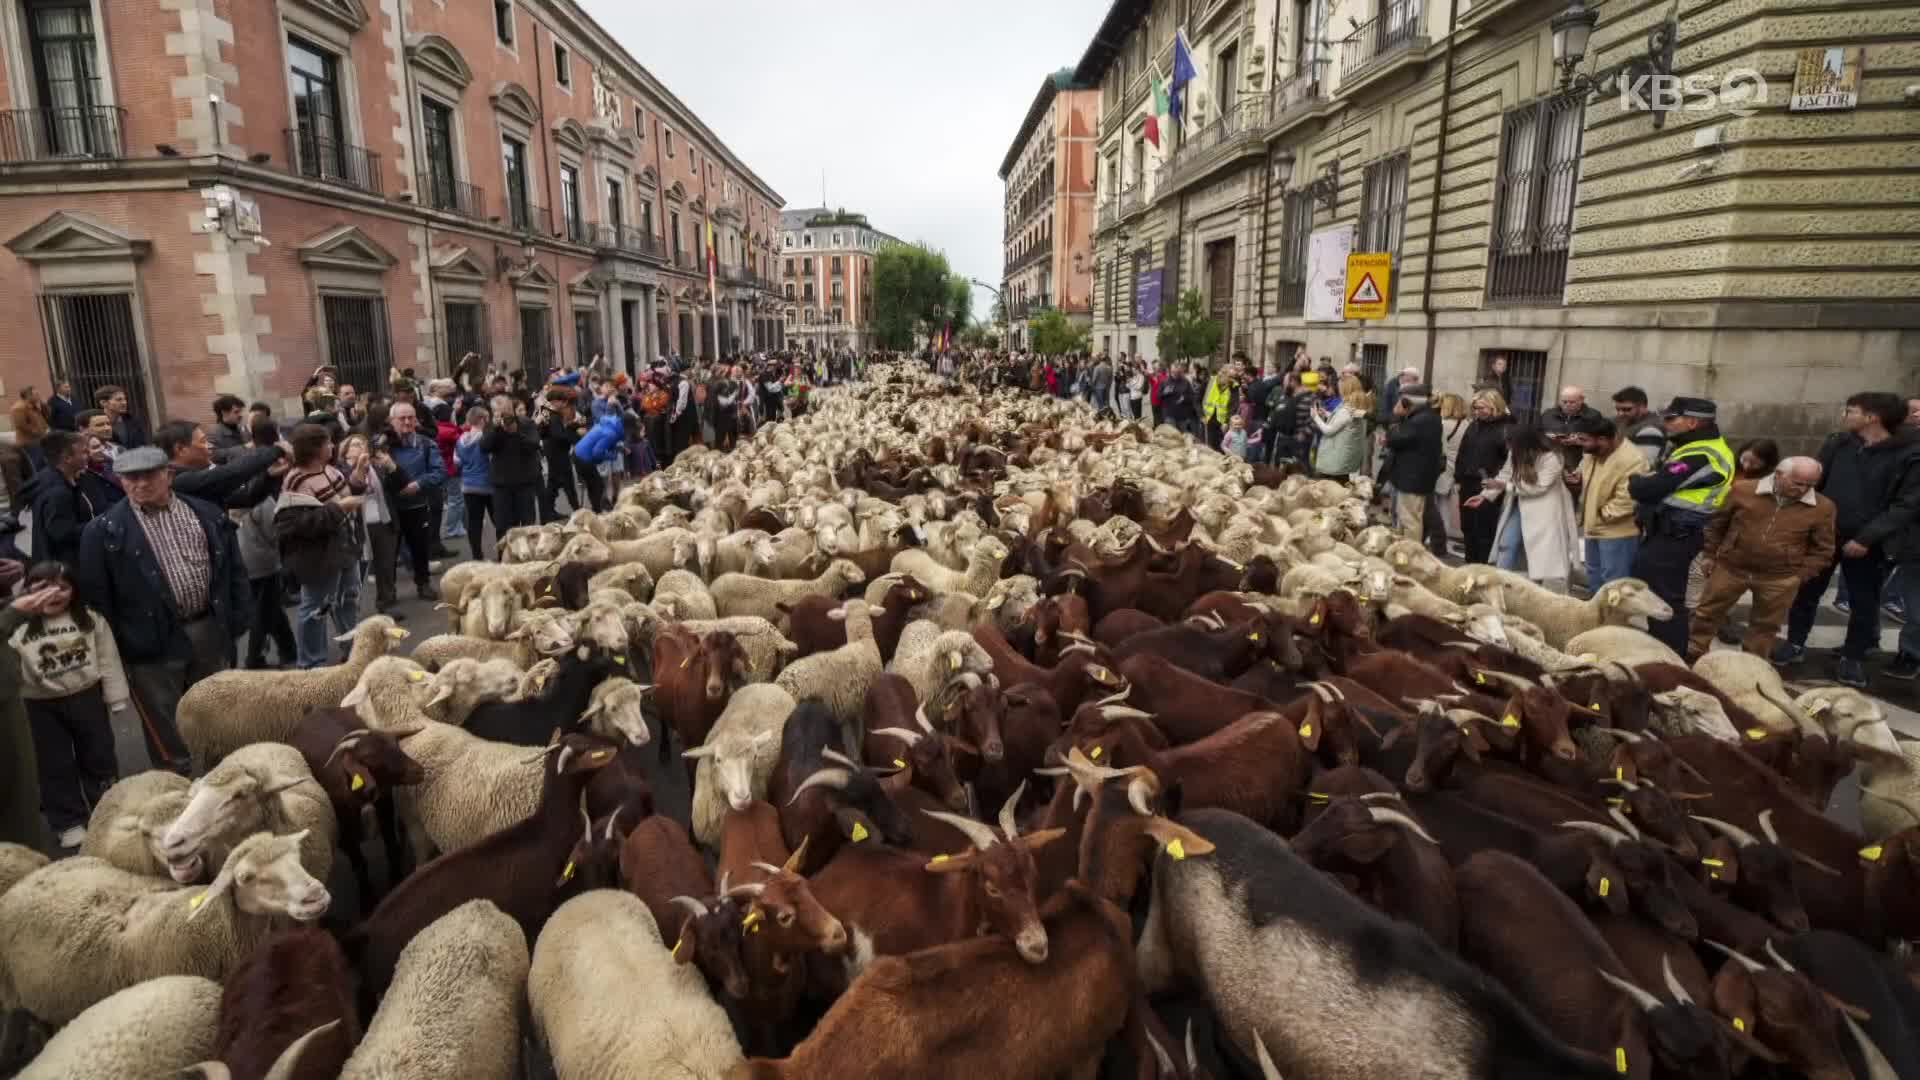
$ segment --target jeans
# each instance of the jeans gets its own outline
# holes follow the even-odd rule
[[[1686,603],[1689,571],[1700,551],[1704,540],[1702,530],[1656,526],[1644,539],[1636,555],[1632,575],[1646,582],[1654,593],[1669,604],[1675,614],[1668,620],[1649,620],[1649,634],[1684,657],[1690,630],[1690,611]]]
[[[466,491],[458,501],[462,507],[462,517],[466,526],[466,532],[472,557],[477,561],[484,560],[483,545],[484,523],[491,512],[495,521],[496,543],[499,535],[504,533],[505,529],[501,524],[492,493]]]
[[[465,536],[467,532],[467,504],[463,496],[450,493],[447,497],[444,518],[444,528],[441,534],[443,538],[457,538]]]
[[[64,697],[26,700],[37,764],[42,812],[55,833],[87,824],[93,806],[115,781],[117,769],[114,741],[101,684]]]
[[[368,563],[362,558],[342,573],[332,612],[333,625],[338,634],[344,635],[354,630],[360,620],[360,597]]]
[[[1812,629],[1819,604],[1836,570],[1841,574],[1848,590],[1850,602],[1847,637],[1839,655],[1844,659],[1864,660],[1868,652],[1878,647],[1881,591],[1886,571],[1885,560],[1876,550],[1861,558],[1839,558],[1801,588],[1793,604],[1788,626],[1788,640],[1796,645],[1804,646]],[[1848,538],[1840,538],[1839,543],[1844,546]]]
[[[1899,568],[1897,582],[1903,596],[1907,620],[1900,633],[1898,648],[1900,655],[1915,660],[1920,660],[1920,560],[1902,563]]]
[[[1523,522],[1517,509],[1510,515],[1496,543],[1496,566],[1501,569],[1524,574],[1528,569],[1525,547]]]
[[[330,659],[330,622],[337,624],[335,609],[341,599],[343,579],[353,572],[343,570],[302,585],[296,609],[295,628],[299,668],[304,670],[326,665]],[[357,587],[354,604],[357,610]]]
[[[1589,592],[1595,592],[1610,582],[1631,576],[1633,564],[1640,543],[1637,535],[1619,538],[1597,539],[1588,538],[1584,542],[1585,560]]]

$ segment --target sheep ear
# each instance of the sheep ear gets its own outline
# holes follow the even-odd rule
[[[354,639],[354,631],[336,636],[333,640],[338,643],[347,644],[352,643]],[[199,1068],[205,1066],[195,1066]]]
[[[233,870],[232,859],[226,863],[213,881],[205,890],[193,895],[188,899],[189,910],[188,921],[196,919],[223,894],[229,890],[233,881]]]
[[[340,707],[345,708],[356,709],[368,700],[369,695],[367,686],[363,682],[355,685],[341,701]]]

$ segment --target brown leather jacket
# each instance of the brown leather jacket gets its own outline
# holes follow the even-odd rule
[[[1734,570],[1764,578],[1782,578],[1791,575],[1805,582],[1830,565],[1836,549],[1836,506],[1829,498],[1814,492],[1799,500],[1782,500],[1774,494],[1775,476],[1767,476],[1756,480],[1737,480],[1722,507],[1712,518],[1705,534],[1704,555]]]

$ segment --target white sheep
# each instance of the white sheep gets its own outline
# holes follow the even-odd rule
[[[270,932],[276,915],[308,923],[324,915],[331,900],[325,888],[301,863],[302,834],[280,837],[258,832],[235,847],[211,885],[179,887],[168,881],[125,872],[89,857],[70,858],[34,872],[0,897],[0,965],[9,975],[21,1005],[42,1021],[59,1027],[119,990],[162,975],[189,974],[222,981]]]
[[[0,841],[0,895],[4,893],[20,880],[47,865],[51,860],[45,854],[24,845]]]
[[[564,546],[550,558],[543,557],[537,561],[496,563],[479,560],[472,560],[460,563],[447,570],[441,581],[441,594],[456,603],[481,581],[493,578],[503,578],[529,585],[557,569],[560,564],[570,562],[583,564],[596,569],[603,569],[613,561],[610,545],[591,534],[581,533],[566,538]]]
[[[515,617],[529,606],[521,584],[504,578],[492,578],[480,582],[470,595],[464,598],[464,604],[459,616],[459,632],[467,636],[502,642],[514,628]]]
[[[1499,589],[1501,577],[1495,568],[1481,564],[1468,564],[1456,567],[1448,565],[1417,541],[1397,540],[1390,544],[1381,556],[1398,573],[1407,574],[1444,599],[1464,605],[1479,602],[1503,605],[1504,598]]]
[[[656,1080],[667,1076],[722,1077],[744,1057],[725,1010],[712,998],[697,967],[677,962],[664,944],[652,913],[638,897],[622,890],[602,889],[587,892],[562,904],[543,928],[533,954],[527,987],[533,1025],[551,1055],[557,1075],[602,1080]],[[633,1000],[645,1000],[645,1009],[633,1009]]]
[[[1861,729],[1877,725],[1885,729],[1886,713],[1880,702],[1855,689],[1842,686],[1825,686],[1807,690],[1794,699],[1795,706],[1804,714],[1815,719],[1835,738],[1850,739],[1890,750],[1895,748],[1883,741],[1865,737]]]
[[[501,641],[493,641],[461,634],[436,635],[420,643],[411,654],[414,660],[430,669],[436,669],[456,659],[465,658],[481,660],[506,659],[525,669],[530,667],[543,657],[560,655],[575,646],[571,621],[572,613],[556,609],[522,611],[517,620],[518,625]]]
[[[579,611],[571,613],[569,621],[575,643],[582,659],[586,657],[587,647],[592,646],[615,658],[616,663],[625,664],[624,656],[630,649],[630,638],[623,605],[604,602],[590,603]]]
[[[915,620],[902,631],[894,656],[885,670],[906,678],[913,687],[918,701],[927,702],[940,687],[953,677],[965,673],[985,676],[993,670],[992,658],[968,630],[943,630],[940,624],[926,620]]]
[[[528,944],[517,922],[488,900],[472,900],[441,917],[413,938],[400,953],[392,981],[367,1031],[342,1070],[339,1080],[510,1080],[517,1075],[520,1038],[520,1017],[529,965]]]
[[[428,716],[442,722],[461,725],[480,704],[498,701],[518,701],[537,693],[545,681],[557,673],[558,663],[551,658],[543,659],[525,672],[509,659],[480,660],[462,657],[445,663],[429,682],[429,697],[422,707]]]
[[[691,810],[692,832],[701,842],[717,848],[727,809],[744,809],[753,799],[765,800],[771,775],[778,758],[785,724],[797,701],[786,689],[773,684],[753,683],[736,690],[701,746],[685,750],[682,756],[697,761]]]
[[[333,707],[347,693],[370,663],[386,654],[392,646],[410,636],[388,616],[374,615],[339,640],[352,643],[347,660],[339,665],[299,671],[228,670],[216,673],[193,684],[179,700],[175,718],[182,737],[195,758],[204,766],[250,743],[285,741],[310,707]]]
[[[1736,650],[1710,650],[1693,665],[1694,672],[1714,685],[1734,703],[1750,712],[1761,726],[1777,735],[1807,730],[1815,734],[1826,734],[1795,702],[1787,691],[1778,671],[1768,659]]]
[[[815,596],[837,599],[850,588],[865,583],[865,574],[853,562],[837,558],[815,579],[793,581],[769,579],[740,574],[726,574],[715,579],[709,590],[720,613],[727,617],[750,615],[773,621],[781,616],[779,605],[793,606],[806,597]]]
[[[1859,776],[1861,794],[1860,811],[1862,835],[1876,844],[1904,829],[1920,824],[1920,742],[1898,742],[1892,755],[1869,757],[1863,762]],[[1887,726],[1882,722],[1878,727],[1884,732]]]
[[[1510,574],[1503,574],[1500,586],[1503,610],[1534,623],[1544,632],[1548,643],[1562,649],[1578,634],[1603,625],[1624,625],[1638,615],[1655,621],[1672,618],[1672,608],[1639,579],[1625,578],[1611,581],[1585,600],[1550,592],[1534,583]]]
[[[165,860],[172,879],[181,884],[200,881],[224,863],[228,851],[246,837],[263,830],[276,835],[299,834],[306,838],[302,853],[303,864],[323,881],[330,872],[338,828],[331,801],[299,751],[284,743],[259,743],[240,748],[189,787],[185,806],[160,836],[157,854]]]
[[[425,842],[442,853],[456,851],[531,816],[538,804],[543,776],[543,750],[484,739],[452,725],[428,722],[400,738],[401,748],[422,767],[424,776],[419,784],[394,790],[397,808],[407,823],[416,854],[423,863],[429,854]]]
[[[652,688],[621,677],[611,677],[597,684],[591,692],[588,706],[580,716],[588,731],[612,739],[622,739],[634,746],[643,746],[651,740],[651,734],[643,712],[644,694]]]
[[[147,980],[113,994],[86,1009],[51,1039],[15,1080],[72,1080],[76,1078],[121,1078],[171,1076],[210,1057],[216,1043],[223,987],[209,979],[194,975],[170,975]]]
[[[761,616],[735,616],[713,620],[683,620],[681,626],[699,636],[718,630],[731,632],[745,649],[748,662],[747,678],[754,682],[770,681],[800,648],[780,632],[773,622]]]
[[[757,529],[742,529],[723,536],[701,536],[696,539],[697,562],[705,579],[710,580],[724,573],[743,573],[759,576],[772,576],[770,570],[779,556],[770,533]]]
[[[421,665],[406,657],[387,657],[373,663],[340,703],[341,707],[354,709],[361,722],[369,728],[399,734],[434,722],[424,711],[434,691],[432,677]]]
[[[850,735],[857,734],[867,692],[883,670],[879,648],[874,635],[871,610],[863,600],[850,600],[828,613],[829,618],[845,620],[847,643],[838,648],[817,653],[795,660],[780,672],[774,681],[796,701],[815,697],[828,707]],[[859,739],[853,739],[847,745],[860,746]]]
[[[594,574],[589,580],[588,586],[589,596],[603,590],[613,590],[623,592],[640,602],[649,602],[655,587],[654,577],[644,564],[637,563],[627,563],[613,566]]]
[[[651,604],[662,617],[674,620],[697,619],[713,619],[718,617],[717,607],[705,581],[691,571],[673,570],[662,576],[656,584]]]
[[[1331,568],[1317,561],[1308,561],[1290,568],[1282,576],[1278,586],[1279,596],[1295,599],[1305,598],[1318,599],[1340,590],[1353,588],[1359,577],[1359,571],[1353,567]]]
[[[656,581],[668,571],[677,568],[697,567],[698,554],[697,535],[689,529],[678,527],[657,528],[635,540],[616,542],[608,545],[611,564],[639,563],[645,567]]]
[[[1650,663],[1660,663],[1686,667],[1683,658],[1668,646],[1643,631],[1631,626],[1608,625],[1581,632],[1567,642],[1565,652],[1577,656],[1587,656],[1632,667]]]
[[[997,537],[989,535],[981,537],[975,544],[964,571],[951,569],[921,549],[911,548],[897,553],[890,562],[890,572],[910,574],[937,593],[953,591],[964,592],[977,596],[985,596],[1000,577],[1000,570],[1009,553],[1005,544]]]
[[[120,869],[130,872],[165,878],[170,876],[166,861],[160,853],[160,837],[186,807],[191,780],[168,770],[149,770],[118,781],[103,794],[94,807],[79,854],[99,858]]]

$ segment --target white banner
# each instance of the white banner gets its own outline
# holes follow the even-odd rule
[[[1309,322],[1340,322],[1345,320],[1344,310],[1346,291],[1347,258],[1354,249],[1355,232],[1352,223],[1317,230],[1311,234],[1307,262],[1305,288],[1305,320]]]

